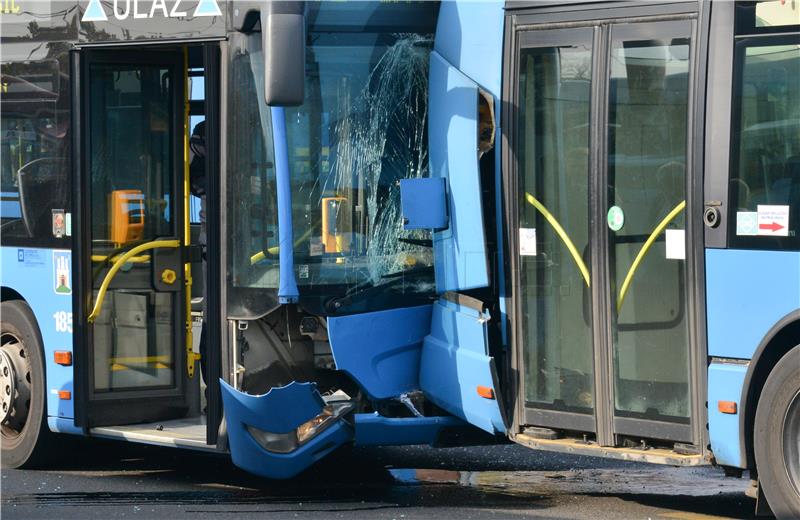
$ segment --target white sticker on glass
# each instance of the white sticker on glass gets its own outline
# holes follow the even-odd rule
[[[520,256],[537,256],[536,232],[536,228],[519,228],[519,252]]]
[[[685,260],[686,255],[685,242],[685,231],[682,229],[667,229],[665,233],[666,239],[666,258],[669,259]]]

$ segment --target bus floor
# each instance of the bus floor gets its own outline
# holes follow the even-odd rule
[[[203,415],[153,423],[106,427],[95,427],[90,430],[91,436],[113,439],[122,439],[132,442],[162,446],[187,448],[208,451],[216,451],[216,446],[206,444],[206,417]]]

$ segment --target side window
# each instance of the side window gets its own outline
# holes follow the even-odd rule
[[[729,243],[734,248],[793,250],[800,249],[800,35],[784,36],[772,35],[738,37],[735,54],[729,199],[730,214]],[[766,22],[762,16],[756,16],[752,32],[759,32]],[[765,16],[766,7],[779,9],[768,2],[756,14]]]
[[[1,68],[4,94],[0,108],[0,155],[4,159],[0,163],[0,229],[4,244],[21,240],[28,244],[45,246],[68,247],[70,190],[69,173],[69,112],[60,106],[66,106],[68,98],[58,99],[60,79],[59,62],[53,60],[44,62],[3,64]]]

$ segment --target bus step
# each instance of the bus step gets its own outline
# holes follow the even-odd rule
[[[593,442],[586,442],[580,439],[571,438],[555,439],[540,439],[523,432],[512,437],[513,441],[533,449],[579,455],[603,457],[630,461],[682,466],[693,466],[708,465],[709,461],[700,454],[682,454],[672,450],[654,447],[646,450],[624,447],[614,447],[600,446]]]

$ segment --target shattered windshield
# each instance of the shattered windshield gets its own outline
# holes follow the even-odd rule
[[[426,127],[428,67],[432,38],[421,34],[313,32],[309,35],[306,70],[306,101],[302,106],[285,110],[288,146],[291,171],[296,278],[302,292],[319,291],[330,285],[344,286],[348,292],[389,284],[394,291],[424,293],[433,291],[431,235],[429,231],[403,231],[399,180],[429,176]]]

